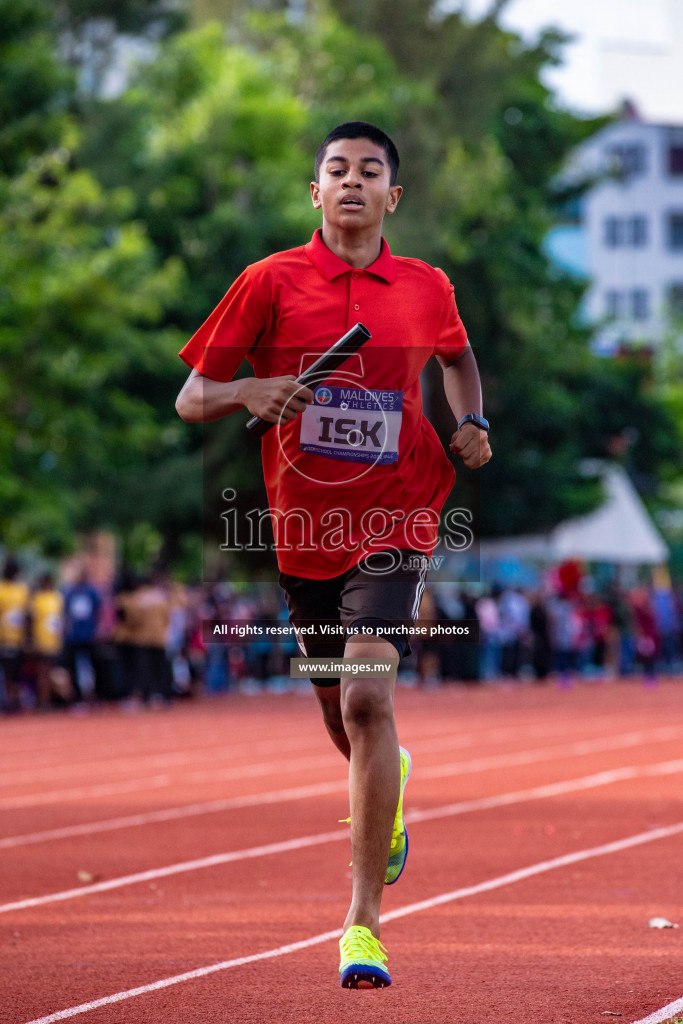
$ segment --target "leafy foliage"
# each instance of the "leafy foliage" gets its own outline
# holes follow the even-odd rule
[[[561,202],[554,179],[569,151],[603,122],[581,120],[559,108],[541,80],[543,68],[559,60],[562,38],[549,32],[530,46],[500,28],[493,17],[470,23],[457,14],[436,18],[427,0],[315,0],[297,22],[283,3],[224,0],[230,23],[207,22],[180,34],[174,6],[158,0],[130,0],[109,6],[103,33],[98,0],[65,0],[51,7],[38,0],[0,0],[0,257],[8,283],[0,292],[0,354],[5,372],[0,385],[0,526],[5,542],[33,541],[53,553],[67,548],[75,530],[111,524],[125,536],[128,550],[157,551],[170,560],[180,557],[204,518],[216,520],[218,509],[202,501],[201,476],[219,478],[229,451],[230,479],[250,499],[255,455],[237,416],[205,432],[179,423],[172,404],[185,375],[176,354],[247,263],[306,240],[318,222],[307,198],[314,150],[331,125],[360,118],[378,123],[397,138],[405,196],[386,229],[393,251],[439,264],[454,282],[458,304],[480,362],[496,457],[482,474],[481,525],[486,534],[537,530],[590,507],[598,495],[576,468],[584,456],[622,456],[646,491],[661,477],[675,479],[679,391],[658,388],[647,366],[599,361],[591,355],[576,313],[585,284],[553,268],[541,245]],[[141,66],[120,95],[107,99],[79,91],[73,69],[91,63],[101,77],[118,31],[156,39],[156,57]],[[446,439],[453,424],[444,416],[437,425]],[[221,6],[208,0],[195,11]]]
[[[599,497],[594,483],[579,472],[582,457],[616,457],[615,439],[630,431],[629,465],[647,491],[652,491],[657,468],[671,467],[680,433],[648,385],[647,368],[602,361],[588,353],[589,334],[576,315],[586,283],[558,270],[548,259],[541,243],[555,222],[563,198],[555,181],[572,149],[606,122],[606,118],[583,120],[560,108],[542,81],[542,70],[559,62],[564,37],[549,30],[530,45],[500,28],[493,16],[469,23],[459,12],[437,17],[429,0],[334,0],[334,8],[345,18],[379,37],[402,69],[428,83],[434,94],[430,119],[404,120],[398,135],[401,151],[408,154],[406,189],[396,227],[400,249],[443,267],[454,283],[457,302],[481,367],[485,408],[492,425],[493,460],[481,474],[480,526],[485,534],[510,534],[550,528],[562,518],[589,510]],[[441,421],[441,434],[448,435],[449,422]]]
[[[58,139],[64,129],[67,111],[73,96],[74,78],[70,70],[56,59],[54,52],[55,41],[51,31],[52,25],[49,10],[41,0],[0,0],[0,174],[12,174],[18,171],[27,158]]]
[[[123,189],[106,194],[88,171],[69,169],[69,152],[63,148],[34,159],[23,173],[3,183],[0,198],[0,260],[13,286],[0,291],[0,350],[5,371],[0,386],[0,458],[3,464],[1,533],[8,544],[32,542],[53,552],[67,545],[75,525],[87,525],[93,508],[106,517],[105,496],[115,491],[118,476],[135,459],[157,452],[164,438],[153,407],[127,386],[131,363],[155,373],[176,345],[165,332],[149,332],[180,279],[180,265],[171,259],[162,268],[141,226],[128,220],[132,198]]]

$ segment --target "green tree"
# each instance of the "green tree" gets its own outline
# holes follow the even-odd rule
[[[10,175],[18,171],[29,157],[59,140],[66,124],[67,113],[73,101],[74,78],[72,72],[55,58],[55,41],[49,7],[41,0],[0,0],[0,174]]]
[[[313,31],[303,33],[282,18],[258,18],[240,27],[239,37],[227,42],[224,29],[214,22],[168,41],[154,62],[142,68],[121,97],[98,103],[96,115],[89,121],[80,156],[109,190],[127,184],[136,194],[135,215],[143,224],[162,258],[179,257],[185,272],[183,283],[166,307],[166,324],[192,334],[246,265],[275,251],[306,241],[319,221],[307,197],[315,148],[332,120],[346,117],[361,104],[363,116],[379,118],[394,96],[410,97],[410,88],[401,89],[401,77],[377,40],[364,40],[332,18],[322,19]],[[202,523],[212,533],[220,523],[220,495],[225,486],[235,487],[245,508],[264,501],[253,466],[258,449],[245,433],[243,416],[203,429],[182,427],[196,454],[196,466],[178,479],[182,488],[189,479],[195,484],[194,508],[183,505],[184,522]],[[178,361],[174,387],[163,395],[152,376],[138,382],[163,415],[175,416],[172,402],[185,372]],[[173,509],[160,499],[154,519],[167,538],[167,552],[181,524]],[[197,467],[204,470],[205,494],[197,484]],[[344,101],[339,100],[339,82],[345,82]],[[167,463],[157,468],[168,482]]]
[[[187,269],[187,286],[169,315],[188,330],[194,330],[246,264],[307,239],[319,220],[310,207],[308,192],[315,149],[333,121],[358,114],[369,119],[387,120],[383,112],[397,108],[391,117],[397,124],[401,103],[414,102],[421,90],[404,81],[378,41],[360,36],[331,17],[322,17],[304,31],[280,16],[256,16],[229,33],[215,21],[168,41],[154,62],[142,68],[126,92],[115,100],[100,103],[87,129],[80,157],[107,187],[130,186],[137,195],[136,211],[162,255],[179,255]]]
[[[503,3],[492,5],[491,15],[473,23],[457,12],[438,17],[430,0],[332,0],[342,18],[379,37],[401,68],[430,86],[437,98],[430,120],[407,118],[397,136],[410,164],[402,219],[396,224],[401,249],[442,266],[454,282],[458,304],[482,368],[486,407],[493,423],[494,458],[482,475],[481,527],[485,534],[517,533],[549,528],[566,516],[586,511],[599,498],[594,484],[579,474],[579,463],[584,456],[610,457],[616,437],[629,429],[636,439],[628,457],[639,483],[650,492],[657,477],[669,473],[682,434],[648,383],[648,372],[636,364],[626,367],[589,355],[589,333],[577,314],[586,283],[558,270],[545,254],[543,240],[558,218],[564,199],[556,177],[573,148],[606,122],[606,118],[582,119],[563,109],[543,82],[543,70],[560,62],[564,36],[549,30],[530,45],[498,26],[497,15]]]
[[[79,73],[80,100],[99,94],[105,86],[107,73],[112,70],[121,56],[122,44],[130,49],[133,44],[148,50],[186,23],[186,14],[183,6],[168,0],[118,0],[114,3],[103,5],[101,0],[56,0],[52,12],[53,31],[58,36],[60,51],[65,61]]]
[[[176,418],[172,403],[185,374],[176,354],[246,264],[307,239],[318,222],[306,198],[314,148],[332,124],[357,117],[378,122],[395,135],[403,156],[404,200],[386,228],[394,252],[425,258],[448,271],[482,367],[497,456],[485,472],[481,520],[486,533],[536,529],[587,507],[597,494],[575,469],[582,456],[605,454],[624,428],[638,421],[652,424],[630,449],[631,465],[652,473],[673,457],[670,417],[648,385],[646,373],[591,358],[576,312],[583,285],[550,265],[541,245],[560,203],[552,182],[567,152],[597,126],[561,111],[540,81],[543,68],[558,59],[560,40],[550,33],[530,48],[488,18],[472,25],[454,14],[435,22],[424,0],[337,1],[343,22],[320,3],[309,3],[304,21],[233,0],[229,30],[215,23],[161,38],[155,58],[140,68],[119,97],[79,96],[73,75],[57,55],[57,31],[73,35],[93,22],[96,0],[61,3],[50,21],[40,0],[0,0],[0,22],[16,71],[0,74],[0,106],[8,113],[0,133],[0,253],[8,284],[0,294],[0,355],[8,369],[1,386],[0,456],[9,470],[2,481],[2,529],[13,542],[29,538],[55,550],[64,546],[72,529],[111,524],[147,553],[160,547],[173,560],[202,520],[218,520],[216,498],[229,452],[230,485],[250,499],[256,453],[238,416],[203,431],[185,427]],[[148,30],[164,4],[132,0],[116,7],[116,31]],[[36,89],[13,102],[18,82],[29,78],[37,61]],[[202,511],[201,471],[214,488]]]
[[[0,260],[10,286],[0,290],[0,353],[4,370],[0,386],[0,459],[3,469],[0,487],[0,527],[5,544],[31,543],[54,554],[73,544],[73,530],[109,522],[108,508],[115,505],[121,478],[135,465],[172,448],[174,438],[165,436],[154,408],[129,387],[130,364],[156,374],[175,349],[176,339],[153,328],[180,278],[180,265],[171,259],[161,268],[141,225],[128,221],[132,198],[122,189],[106,195],[89,172],[69,168],[69,151],[64,147],[34,158],[25,172],[0,183]]]
[[[182,464],[185,438],[164,392],[162,401],[150,400],[150,386],[142,386],[146,375],[158,391],[176,391],[176,353],[180,340],[168,323],[162,331],[156,328],[183,279],[179,259],[161,260],[135,213],[134,195],[123,187],[104,191],[78,155],[84,106],[78,96],[76,76],[60,54],[66,24],[76,27],[99,13],[97,3],[46,4],[43,0],[0,0],[0,264],[4,270],[0,297],[0,398],[0,534],[5,545],[30,544],[56,555],[75,543],[74,530],[113,524],[128,533],[157,510],[170,485],[158,468],[165,453]],[[115,7],[118,29],[140,28],[159,3],[130,0]]]
[[[355,3],[334,4],[349,23],[343,24],[320,4],[308,4],[308,18],[296,24],[283,13],[256,13],[233,3],[229,30],[210,22],[198,32],[176,37],[118,101],[101,107],[84,155],[108,186],[130,181],[138,196],[137,212],[163,255],[179,254],[187,271],[187,286],[168,315],[191,334],[245,264],[305,239],[315,224],[306,200],[312,151],[332,123],[359,118],[378,122],[396,136],[403,156],[401,179],[406,188],[399,213],[386,224],[393,251],[421,257],[443,267],[455,283],[459,306],[482,365],[487,408],[494,422],[495,458],[482,476],[481,525],[487,534],[548,528],[564,516],[587,510],[598,498],[595,484],[579,474],[581,457],[608,454],[615,427],[586,430],[586,414],[612,379],[611,393],[620,395],[621,428],[642,418],[662,419],[657,403],[644,387],[622,389],[615,368],[589,356],[587,332],[576,318],[584,284],[556,269],[544,253],[543,240],[557,217],[556,175],[570,150],[603,122],[581,120],[560,109],[541,81],[542,70],[559,59],[560,37],[550,32],[530,47],[500,28],[493,17],[471,24],[454,14],[436,21],[427,2]],[[237,419],[207,433],[225,438],[238,479],[253,457]],[[633,456],[654,467],[671,454],[662,429],[654,446],[642,438]],[[440,431],[447,437],[452,424],[444,417]],[[210,446],[218,462],[222,441]]]

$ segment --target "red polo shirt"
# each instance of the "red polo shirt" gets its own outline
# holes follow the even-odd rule
[[[456,477],[436,433],[423,414],[419,375],[428,359],[436,353],[451,361],[463,352],[468,340],[455,304],[452,286],[444,273],[417,259],[393,257],[385,240],[378,259],[364,271],[353,268],[327,248],[318,229],[309,244],[281,252],[248,267],[179,355],[187,364],[211,379],[230,382],[245,357],[258,378],[300,373],[359,320],[373,336],[334,376],[313,390],[317,401],[296,419],[270,430],[262,440],[263,467],[281,572],[320,580],[341,574],[373,551],[402,547],[430,554],[437,541],[438,516]]]

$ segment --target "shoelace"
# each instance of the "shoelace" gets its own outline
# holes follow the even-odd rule
[[[350,824],[351,822],[351,818],[349,817],[346,819],[338,819],[339,823],[343,823]],[[353,867],[353,861],[352,861],[350,862],[349,863],[349,867]]]
[[[386,955],[387,951],[383,944],[370,933],[365,931],[359,932],[351,929],[342,937],[341,945],[342,959],[349,960],[359,953],[367,958],[384,962],[388,959]]]

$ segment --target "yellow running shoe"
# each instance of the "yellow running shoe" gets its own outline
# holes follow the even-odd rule
[[[400,746],[401,782],[399,801],[393,827],[390,854],[384,883],[388,885],[396,882],[404,869],[408,853],[408,836],[403,819],[403,795],[405,787],[411,772],[411,758],[409,752],[404,748]]]
[[[386,948],[374,937],[369,929],[363,926],[351,926],[344,934],[339,943],[340,953],[340,984],[342,988],[355,989],[383,988],[391,985],[391,977],[384,965],[387,961]]]

